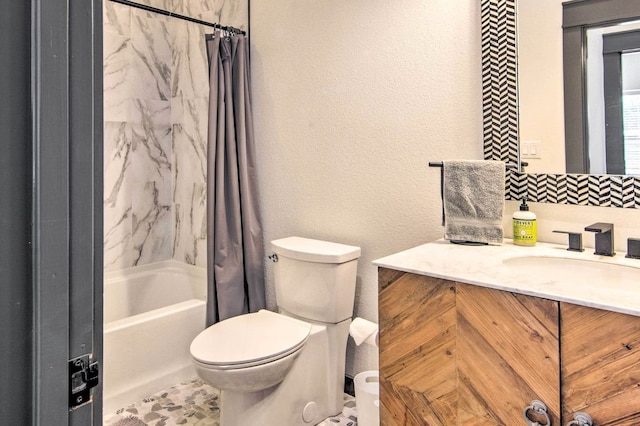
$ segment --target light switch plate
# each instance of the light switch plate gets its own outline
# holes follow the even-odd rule
[[[520,153],[522,159],[541,159],[541,141],[535,141],[529,140],[531,141],[521,141],[520,147],[521,151]]]

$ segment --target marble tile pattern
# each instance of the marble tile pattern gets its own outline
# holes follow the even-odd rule
[[[106,1],[104,7],[104,240],[105,270],[113,270],[170,259],[174,259],[201,266],[206,266],[206,147],[208,104],[208,68],[204,35],[212,28]],[[140,0],[144,4],[203,20],[246,29],[248,21],[248,0]]]

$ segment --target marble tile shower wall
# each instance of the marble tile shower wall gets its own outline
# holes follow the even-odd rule
[[[204,34],[212,28],[106,1],[104,7],[104,252],[105,270],[113,270],[170,259],[174,259],[201,266],[206,266],[206,147],[208,95],[208,72]],[[141,3],[199,19],[247,29],[249,0],[148,0]]]

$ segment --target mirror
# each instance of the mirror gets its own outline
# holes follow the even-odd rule
[[[482,87],[483,141],[484,158],[488,160],[500,160],[509,163],[519,163],[521,147],[519,140],[517,49],[516,12],[517,0],[481,0]],[[640,176],[626,175],[574,173],[559,172],[551,173],[523,171],[519,169],[506,171],[505,200],[519,200],[526,196],[530,202],[640,209]],[[622,10],[640,11],[640,0],[583,0],[572,2],[577,5],[598,4],[602,10],[617,13]],[[581,80],[565,79],[563,90],[582,88]],[[582,120],[582,108],[566,108],[563,104],[565,115],[575,114]],[[519,0],[532,1],[538,5],[550,0]],[[537,81],[546,81],[543,73]],[[581,49],[577,49],[577,57],[581,57]],[[582,37],[574,37],[580,44]],[[582,64],[579,59],[573,63]],[[582,144],[576,148],[583,149]]]
[[[518,0],[517,8],[519,147],[521,159],[530,165],[525,169],[529,173],[562,173],[640,175],[640,77],[640,54],[636,52],[640,47],[640,0]]]

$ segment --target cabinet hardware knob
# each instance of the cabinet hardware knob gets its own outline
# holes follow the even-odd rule
[[[580,412],[576,412],[574,415],[574,420],[570,421],[567,425],[568,426],[593,426],[593,420],[588,414]]]
[[[551,426],[551,421],[547,412],[548,410],[546,405],[541,401],[537,400],[533,400],[523,411],[523,415],[526,422],[531,426]],[[545,418],[546,422],[542,424],[536,421],[530,420],[528,415],[530,410],[531,411],[539,415],[541,415]]]

